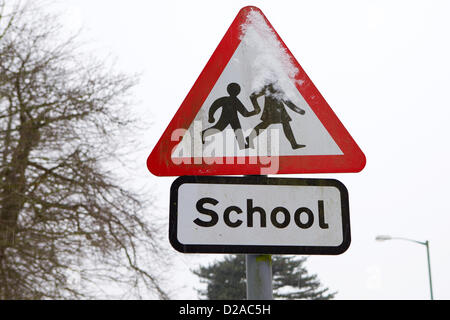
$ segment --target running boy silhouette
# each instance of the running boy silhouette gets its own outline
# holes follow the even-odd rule
[[[249,146],[253,148],[253,141],[264,129],[273,124],[282,123],[283,131],[288,141],[290,142],[292,149],[304,148],[307,145],[299,144],[296,141],[289,122],[292,120],[286,110],[284,104],[292,110],[302,115],[305,114],[305,110],[298,107],[288,99],[282,99],[277,96],[281,93],[273,87],[273,84],[269,84],[262,89],[261,91],[253,93],[250,97],[255,110],[260,110],[257,100],[259,96],[265,96],[264,109],[261,118],[261,122],[253,130],[250,136],[246,138],[246,141]]]
[[[215,123],[214,114],[219,108],[223,108],[219,119],[216,124],[209,128],[202,131],[202,142],[205,143],[205,138],[216,133],[219,131],[223,131],[229,124],[233,130],[240,149],[248,148],[248,144],[245,142],[240,122],[238,117],[238,113],[245,117],[252,116],[260,112],[260,108],[253,111],[249,112],[237,97],[241,90],[240,84],[235,83],[230,83],[227,87],[228,96],[219,98],[213,102],[209,110],[209,123]]]

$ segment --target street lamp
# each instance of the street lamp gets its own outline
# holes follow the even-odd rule
[[[375,238],[377,241],[398,240],[403,240],[407,241],[412,242],[426,246],[427,251],[428,271],[429,277],[430,295],[432,301],[433,299],[432,279],[431,274],[430,256],[429,249],[429,241],[427,240],[424,242],[419,241],[400,237],[394,237],[387,235],[380,235]]]

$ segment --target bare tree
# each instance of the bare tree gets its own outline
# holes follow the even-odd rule
[[[21,12],[20,7],[18,3],[15,4],[17,5],[8,12],[7,8],[6,7],[6,3],[4,0],[0,0],[0,41],[4,35],[8,29],[9,29],[13,22],[16,15],[19,15]]]
[[[108,166],[108,162],[118,155],[114,140],[134,125],[127,113],[128,94],[136,82],[136,77],[115,73],[104,64],[80,53],[75,37],[62,42],[56,17],[45,14],[42,9],[27,5],[14,8],[5,21],[5,15],[0,17],[0,100],[0,299],[37,299],[90,298],[95,297],[86,282],[107,281],[128,285],[136,289],[145,287],[157,293],[160,298],[167,298],[148,260],[142,261],[143,256],[150,257],[158,252],[158,242],[152,229],[142,215],[146,205],[138,194],[128,191],[118,183]],[[0,12],[4,13],[5,3],[0,0]]]

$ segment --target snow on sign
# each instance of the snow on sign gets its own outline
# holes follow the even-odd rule
[[[249,6],[241,9],[207,64],[147,160],[148,169],[157,176],[259,174],[357,172],[365,167],[365,156],[263,14],[258,8]]]
[[[232,177],[216,176],[184,176],[176,179],[171,188],[169,231],[169,238],[172,245],[176,250],[186,253],[242,253],[301,254],[341,254],[350,246],[350,234],[348,192],[344,185],[337,180],[329,179],[269,178],[262,176]]]

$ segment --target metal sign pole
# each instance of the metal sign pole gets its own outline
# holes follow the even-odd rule
[[[247,300],[273,300],[272,275],[272,266],[271,255],[267,254],[246,254],[246,267],[247,289]],[[259,177],[267,177],[265,174]]]
[[[272,270],[271,255],[246,254],[246,266],[247,288],[247,300],[273,300],[272,279]]]

